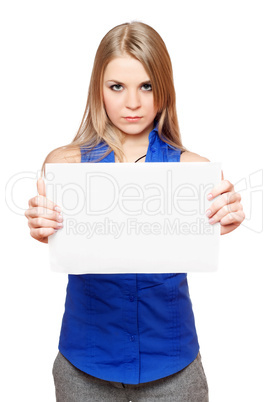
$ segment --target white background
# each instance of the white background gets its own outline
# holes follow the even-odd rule
[[[1,239],[1,360],[2,372],[1,399],[7,401],[49,402],[55,400],[51,369],[57,350],[67,280],[66,276],[50,272],[48,261],[48,246],[31,238],[24,212],[28,205],[28,199],[36,195],[36,179],[46,156],[53,148],[70,143],[75,135],[83,115],[94,54],[101,39],[107,31],[116,25],[136,19],[152,25],[164,39],[172,59],[177,97],[177,107],[183,142],[188,149],[214,161],[222,161],[225,178],[241,188],[242,200],[247,217],[242,226],[234,232],[221,237],[220,267],[217,273],[189,274],[189,282],[204,367],[207,375],[211,402],[268,401],[267,380],[267,224],[264,207],[267,202],[264,183],[267,182],[266,139],[268,132],[267,113],[268,107],[267,14],[265,1],[158,1],[104,1],[100,2],[78,1],[11,1],[1,5],[0,15],[1,43],[1,187],[7,198],[1,197],[2,222]],[[15,183],[11,194],[10,183]]]

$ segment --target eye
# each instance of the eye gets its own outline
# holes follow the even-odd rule
[[[118,84],[115,84],[110,86],[111,90],[119,92],[120,91],[123,89],[122,85]]]
[[[145,90],[146,91],[152,91],[152,85],[149,83],[145,83],[147,84],[143,84],[141,88]]]

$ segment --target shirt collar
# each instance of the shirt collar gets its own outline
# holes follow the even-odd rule
[[[149,134],[149,138],[148,136],[149,142],[150,143],[154,140],[157,135],[158,137],[158,127],[159,123],[157,122],[154,127],[152,131]]]

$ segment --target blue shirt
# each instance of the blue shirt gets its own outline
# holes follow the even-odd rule
[[[175,373],[189,365],[197,356],[199,348],[186,274],[162,273],[164,274],[99,274],[69,275],[65,307],[59,343],[59,350],[71,363],[79,369],[91,375],[104,380],[134,384],[156,380]],[[180,162],[180,150],[172,147],[160,139],[156,127],[149,135],[149,144],[145,162]],[[93,151],[89,153],[81,148],[81,163],[92,162],[96,156]],[[113,151],[100,162],[115,163]],[[168,273],[168,265],[162,270]],[[103,152],[107,151],[108,144],[106,148],[102,148]]]

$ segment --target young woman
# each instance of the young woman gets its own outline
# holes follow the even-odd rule
[[[208,387],[202,364],[192,308],[189,294],[186,274],[164,274],[69,275],[65,308],[59,344],[59,352],[54,363],[53,370],[57,401],[61,402],[76,401],[184,401],[200,402],[208,401]],[[108,32],[101,42],[97,51],[93,68],[86,107],[80,128],[72,143],[51,152],[42,165],[42,174],[46,163],[89,163],[195,162],[209,160],[185,149],[182,144],[177,118],[171,61],[165,45],[158,33],[148,25],[138,22],[121,24]],[[42,178],[37,181],[38,195],[29,200],[29,209],[25,212],[32,237],[47,244],[49,236],[62,227],[61,209],[46,197],[44,182]],[[210,199],[219,196],[212,204],[207,214],[210,223],[221,222],[221,234],[229,233],[240,225],[244,218],[240,195],[234,191],[234,186],[222,176],[222,181],[212,190]]]

